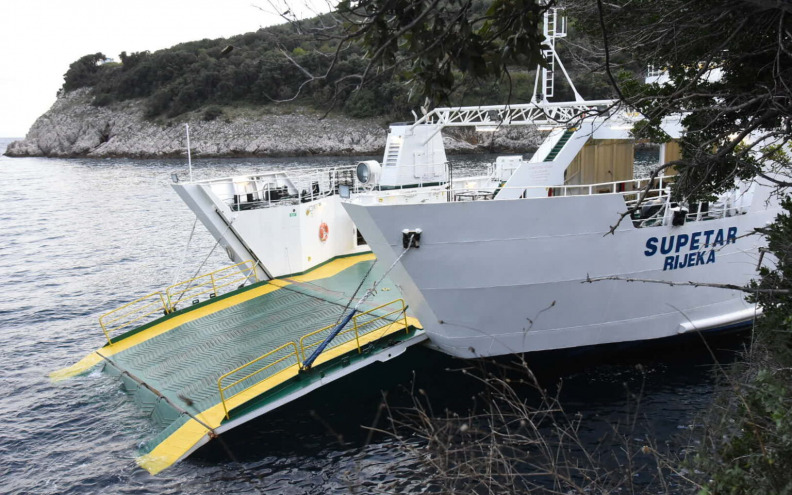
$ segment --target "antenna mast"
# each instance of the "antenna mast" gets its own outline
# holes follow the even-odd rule
[[[559,57],[555,49],[556,39],[567,37],[567,25],[566,18],[561,9],[553,7],[546,10],[544,14],[543,31],[545,47],[542,51],[542,56],[547,63],[547,67],[537,66],[535,83],[531,103],[548,103],[548,98],[554,97],[554,76],[556,64],[560,68],[575,96],[575,102],[583,102],[584,100],[578,92]],[[541,93],[536,92],[540,87],[540,77],[541,79]]]

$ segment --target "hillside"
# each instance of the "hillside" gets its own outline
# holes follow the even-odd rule
[[[373,118],[357,119],[334,115],[320,120],[320,114],[308,108],[293,108],[281,114],[258,109],[232,109],[236,112],[233,118],[206,121],[200,118],[200,112],[189,113],[163,124],[145,118],[145,102],[134,100],[99,108],[91,104],[93,96],[88,88],[67,93],[58,98],[53,107],[35,122],[25,139],[11,143],[4,154],[14,157],[34,156],[55,157],[123,157],[148,158],[186,156],[186,141],[183,123],[190,123],[192,154],[197,157],[344,155],[369,155],[383,153],[386,127],[383,122]],[[445,137],[447,152],[452,153],[465,153],[496,150],[500,151],[523,152],[534,149],[540,137],[534,129],[512,128],[489,134],[481,143],[475,133],[459,133]]]
[[[157,52],[120,53],[118,62],[109,62],[103,53],[88,54],[70,65],[55,105],[37,120],[24,140],[12,144],[7,151],[8,156],[122,156],[151,157],[180,155],[185,148],[183,122],[190,122],[196,155],[210,156],[269,156],[326,154],[370,154],[381,152],[386,122],[412,120],[411,110],[420,108],[423,97],[411,96],[411,87],[398,72],[384,72],[358,89],[346,77],[361,72],[367,62],[362,49],[354,44],[342,51],[330,77],[307,81],[307,74],[325,74],[335,46],[332,36],[303,35],[326,20],[317,17],[297,26],[284,24],[233,37],[184,43]],[[534,72],[515,66],[508,81],[464,80],[447,104],[470,105],[528,101],[533,87]],[[481,145],[475,133],[455,134],[459,139],[449,138],[449,152],[485,150],[528,151],[538,143],[535,133],[525,130],[501,130]],[[605,87],[600,76],[572,63],[570,68],[584,96],[601,97]],[[559,83],[559,100],[571,96]]]

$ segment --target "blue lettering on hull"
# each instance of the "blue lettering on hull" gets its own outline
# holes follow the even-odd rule
[[[666,256],[664,260],[663,271],[689,267],[714,263],[716,260],[715,250],[713,250],[689,253],[685,255]]]
[[[679,234],[661,237],[650,237],[645,244],[644,256],[649,257],[659,254],[663,256],[663,271],[673,270],[709,264],[716,262],[716,247],[736,243],[738,230],[736,226],[725,229],[709,230],[685,234]]]

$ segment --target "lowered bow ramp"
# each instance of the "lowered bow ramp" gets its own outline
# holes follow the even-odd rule
[[[51,374],[55,380],[81,373],[103,361],[105,372],[120,377],[124,387],[162,430],[144,445],[137,460],[142,467],[155,474],[192,453],[213,437],[309,393],[325,384],[379,361],[386,361],[426,338],[417,321],[405,315],[403,300],[393,300],[392,283],[386,278],[379,286],[380,290],[330,344],[308,371],[300,371],[301,364],[330,333],[374,261],[374,255],[369,254],[337,259],[302,275],[257,283],[174,312],[122,335],[70,368]],[[374,265],[364,287],[381,277],[384,267]]]

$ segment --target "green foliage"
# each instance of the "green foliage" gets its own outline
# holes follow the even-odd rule
[[[101,79],[102,75],[107,71],[99,64],[107,58],[103,53],[96,53],[83,56],[72,64],[64,76],[64,83],[63,90],[70,91],[85,87],[93,86]]]
[[[344,107],[344,112],[353,117],[359,118],[375,116],[382,113],[380,108],[378,108],[376,96],[373,90],[364,89],[357,94],[355,98],[352,98],[347,101]]]
[[[404,78],[415,83],[419,93],[428,97],[436,103],[448,102],[452,94],[462,84],[470,86],[483,79],[497,80],[506,74],[509,64],[534,66],[541,61],[540,48],[543,37],[539,29],[545,7],[532,0],[493,0],[489,2],[473,2],[469,0],[448,0],[441,2],[425,2],[414,0],[342,0],[338,5],[338,11],[349,20],[347,28],[358,36],[371,55],[373,66],[382,71],[389,71],[398,66]]]
[[[148,51],[140,52],[135,52],[130,55],[127,54],[126,51],[122,51],[119,56],[122,65],[122,69],[126,71],[131,70],[140,63],[148,57],[150,53]]]
[[[290,101],[324,110],[335,107],[354,117],[386,116],[393,119],[409,118],[411,109],[423,105],[425,95],[452,105],[468,104],[519,103],[530,101],[541,35],[538,29],[543,9],[531,0],[454,0],[433,5],[410,0],[376,0],[341,4],[351,12],[400,12],[398,16],[375,14],[365,31],[356,34],[340,24],[329,30],[335,20],[327,16],[264,29],[225,39],[193,41],[155,52],[120,53],[118,66],[98,65],[104,54],[89,55],[75,62],[65,76],[63,91],[92,86],[95,106],[103,106],[131,99],[144,98],[148,118],[171,118],[190,111],[200,111],[209,105],[267,105],[277,101]],[[585,97],[609,97],[606,80],[601,73],[591,72],[572,64],[568,67]],[[558,85],[558,99],[572,99],[572,92],[562,83]],[[394,30],[403,30],[415,21],[415,25],[393,39]],[[339,42],[342,48],[334,62],[333,55]],[[228,44],[235,48],[228,54],[221,53]],[[306,72],[318,77],[309,79]]]
[[[675,115],[685,115],[682,123],[687,131],[681,140],[682,158],[675,168],[681,173],[676,185],[678,195],[692,200],[730,188],[736,178],[751,178],[760,172],[764,156],[762,150],[780,139],[788,140],[792,113],[792,89],[788,83],[792,78],[792,40],[788,35],[792,27],[787,4],[746,0],[642,0],[617,0],[605,4],[602,20],[611,44],[613,73],[619,68],[616,59],[628,52],[633,60],[666,69],[669,80],[666,84],[645,84],[635,71],[622,74],[617,81],[624,99],[648,119],[636,137],[657,137],[663,119]],[[581,20],[577,26],[592,33],[600,33],[600,12],[596,5],[580,0],[578,14]]]
[[[792,374],[788,369],[768,369],[764,368],[752,375],[752,379],[731,391],[737,398],[733,402],[728,414],[721,418],[722,423],[715,430],[720,437],[714,435],[707,443],[713,447],[709,450],[705,450],[696,457],[695,468],[707,474],[700,494],[733,494],[776,495],[792,493],[792,479],[789,475],[792,470],[792,399],[790,385]]]
[[[786,366],[792,366],[792,296],[789,292],[792,278],[792,213],[792,200],[788,197],[783,200],[782,205],[786,213],[778,215],[774,223],[764,230],[768,243],[768,251],[772,254],[774,263],[766,256],[767,260],[760,269],[761,280],[753,286],[761,291],[751,298],[764,308],[763,328],[768,330],[763,332],[764,342],[772,349],[777,359]]]
[[[103,54],[89,55],[72,64],[64,79],[64,92],[88,86],[93,88],[94,104],[100,106],[135,98],[144,98],[148,118],[177,116],[185,112],[202,109],[208,105],[228,105],[234,103],[253,105],[265,105],[277,100],[293,100],[299,103],[326,108],[336,93],[334,83],[338,80],[361,71],[366,64],[357,45],[344,50],[330,78],[319,78],[303,86],[308,77],[295,64],[314,74],[324,74],[332,61],[327,52],[333,49],[325,42],[300,33],[296,26],[284,25],[263,29],[227,39],[205,40],[179,44],[169,49],[152,52],[120,53],[121,63],[115,66],[101,66],[97,63],[105,58]],[[393,103],[405,101],[408,90],[402,85],[386,84],[361,95],[366,102],[349,106],[355,115],[380,115],[397,110]],[[340,92],[342,106],[345,99],[356,95],[352,86]],[[307,31],[321,19],[306,20],[301,28]],[[234,46],[234,50],[225,55],[220,52],[228,45]],[[285,56],[284,52],[289,54],[293,62]]]
[[[664,120],[681,115],[684,132],[679,141],[683,157],[674,164],[680,173],[675,185],[676,195],[694,201],[733,187],[735,180],[763,176],[764,180],[779,179],[769,171],[790,171],[790,160],[786,153],[792,133],[792,45],[789,3],[747,0],[614,0],[607,2],[572,1],[579,20],[576,26],[594,36],[602,36],[603,25],[609,41],[610,71],[624,100],[647,119],[633,130],[635,136],[664,142],[670,138],[663,129]],[[763,308],[763,318],[756,323],[751,350],[744,365],[730,373],[719,403],[705,426],[691,474],[702,486],[700,494],[792,494],[792,272],[792,199],[783,200],[784,214],[760,233],[767,236],[769,252],[764,254],[762,267],[752,300]],[[646,84],[624,54],[639,62],[667,70],[667,84]],[[779,186],[789,186],[790,182],[780,178]]]
[[[746,363],[731,374],[729,383],[723,394],[723,402],[718,408],[693,463],[693,467],[704,474],[702,494],[758,494],[763,495],[792,494],[792,409],[792,294],[789,287],[792,274],[792,198],[782,200],[784,212],[764,232],[768,241],[768,254],[764,255],[760,281],[751,285],[755,292],[751,299],[763,308],[763,318],[756,323],[753,347]]]

